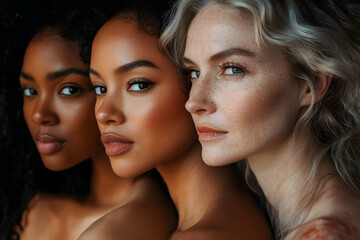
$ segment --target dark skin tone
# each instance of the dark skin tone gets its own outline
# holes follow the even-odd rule
[[[121,178],[114,174],[101,142],[99,133],[94,116],[95,95],[87,89],[91,84],[87,74],[88,66],[81,61],[77,45],[58,36],[56,30],[47,30],[42,34],[35,36],[26,49],[20,77],[20,81],[24,94],[24,117],[46,167],[52,170],[62,170],[67,169],[89,158],[93,160],[93,169],[89,195],[83,197],[39,193],[36,195],[29,205],[23,219],[24,230],[21,234],[21,239],[77,239],[84,230],[101,217],[118,208],[134,213],[129,215],[129,221],[142,221],[144,214],[130,210],[147,207],[159,211],[158,221],[169,223],[168,219],[171,214],[175,215],[171,205],[156,182],[148,177],[143,177],[127,179]],[[152,226],[156,229],[156,220]]]
[[[158,38],[148,34],[138,28],[136,21],[126,22],[120,19],[113,19],[105,24],[97,34],[93,43],[90,76],[98,96],[95,109],[97,119],[101,133],[109,133],[121,136],[132,142],[130,146],[125,151],[109,157],[115,172],[119,175],[125,174],[136,176],[151,168],[156,167],[165,181],[178,212],[178,226],[169,239],[271,239],[272,237],[263,215],[248,191],[240,181],[234,168],[229,166],[216,168],[206,166],[201,157],[201,147],[196,138],[196,132],[190,117],[184,107],[187,98],[185,88],[176,74],[176,70],[169,59],[162,54],[158,45]],[[116,229],[108,229],[104,223],[94,226],[93,232],[116,235]],[[113,219],[117,219],[114,213]]]

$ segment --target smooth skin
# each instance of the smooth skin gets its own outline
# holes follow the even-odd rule
[[[196,15],[189,28],[183,62],[188,70],[192,85],[189,99],[186,104],[186,109],[191,113],[196,126],[203,149],[202,154],[204,160],[208,165],[223,166],[247,158],[251,167],[271,206],[277,209],[285,207],[289,209],[299,201],[299,186],[305,181],[304,177],[311,167],[311,158],[309,152],[319,150],[319,146],[304,131],[302,139],[298,139],[294,148],[294,128],[299,118],[311,102],[311,90],[305,82],[291,76],[289,61],[281,48],[275,46],[256,43],[253,19],[250,13],[234,11],[222,5],[208,4]],[[322,189],[324,190],[315,203],[305,220],[306,226],[301,227],[285,239],[316,239],[303,237],[311,230],[322,231],[323,236],[335,236],[341,239],[349,239],[348,231],[340,230],[341,222],[351,225],[359,221],[360,205],[359,196],[349,188],[337,173],[331,161],[328,157],[320,167],[319,179],[325,176],[331,176]],[[330,76],[321,76],[315,85],[315,101],[319,101],[325,94],[331,81]],[[210,134],[200,130],[204,126],[218,131],[222,134]],[[281,217],[285,219],[292,217],[285,214]],[[302,148],[309,145],[314,148]]]
[[[120,18],[115,18],[106,23],[97,34],[93,42],[90,74],[97,96],[95,111],[101,133],[109,133],[124,137],[133,143],[131,147],[117,156],[110,156],[110,160],[115,173],[136,176],[152,168],[156,167],[163,178],[178,212],[178,223],[175,231],[168,239],[174,240],[189,239],[272,239],[271,232],[261,211],[247,189],[238,177],[236,170],[233,166],[214,168],[205,165],[201,157],[201,147],[196,138],[196,132],[190,116],[186,111],[184,106],[187,99],[187,92],[172,63],[159,49],[158,37],[150,35],[139,28],[136,21],[125,21]],[[101,231],[104,229],[104,225],[95,226]]]
[[[148,177],[133,179],[120,178],[112,171],[110,163],[102,145],[94,114],[95,94],[87,89],[92,85],[88,75],[88,66],[81,61],[77,45],[58,36],[57,31],[49,29],[34,37],[27,47],[20,76],[20,81],[24,95],[24,115],[27,125],[40,153],[42,161],[47,168],[58,171],[70,168],[91,157],[93,165],[90,189],[90,193],[82,197],[76,196],[67,196],[59,194],[39,193],[31,201],[23,217],[24,231],[21,232],[21,239],[77,239],[81,233],[100,217],[118,208],[126,209],[141,208],[153,208],[159,212],[159,221],[166,221],[173,208],[156,182]],[[128,218],[129,223],[142,222],[144,214],[136,212]],[[151,194],[148,189],[152,190]]]

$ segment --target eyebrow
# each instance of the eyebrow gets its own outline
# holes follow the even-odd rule
[[[249,50],[241,48],[229,48],[231,49],[226,49],[222,51],[211,56],[209,62],[215,62],[223,59],[230,56],[235,55],[241,55],[248,56],[252,57],[255,56],[255,53]],[[185,57],[184,56],[183,61],[185,63],[192,64],[196,64],[193,61]]]
[[[130,62],[121,66],[118,68],[117,68],[115,72],[119,74],[127,72],[137,68],[144,67],[149,67],[157,69],[159,69],[159,67],[153,63],[147,60],[139,60],[131,62]]]
[[[85,76],[88,76],[88,71],[84,71],[80,69],[76,68],[69,68],[62,70],[47,74],[47,79],[50,80],[54,80],[73,74],[77,74]],[[20,73],[20,77],[24,78],[31,81],[34,81],[34,77],[33,76],[22,71]]]
[[[84,71],[80,69],[76,68],[68,68],[63,70],[51,73],[48,74],[47,77],[49,80],[53,80],[67,76],[71,74],[76,74],[86,76],[88,76],[88,71]]]
[[[34,77],[33,76],[22,71],[20,73],[20,77],[21,77],[28,80],[33,81],[34,81]]]
[[[153,63],[147,60],[138,60],[136,61],[130,62],[119,67],[115,70],[115,73],[119,74],[127,72],[137,68],[144,67],[149,67],[157,69],[159,69],[159,67]],[[101,77],[101,75],[95,70],[91,68],[89,69],[89,73],[99,77]]]

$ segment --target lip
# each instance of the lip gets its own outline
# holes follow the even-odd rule
[[[220,138],[225,136],[228,132],[221,130],[215,129],[207,126],[201,125],[197,125],[196,128],[198,132],[199,140],[201,142],[206,142],[216,140]]]
[[[124,137],[111,133],[103,133],[101,136],[101,141],[103,142],[107,156],[114,156],[119,155],[125,152],[131,148],[134,142]]]
[[[58,152],[64,148],[66,142],[63,140],[52,135],[48,134],[39,134],[35,136],[35,141],[38,151],[43,154],[50,155]]]

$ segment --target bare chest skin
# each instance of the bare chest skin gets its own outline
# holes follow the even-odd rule
[[[335,218],[329,218],[325,217],[323,218],[319,218],[305,224],[298,229],[295,233],[294,237],[290,239],[301,240],[325,240],[329,239],[336,240],[342,240],[344,239],[349,240],[353,240],[360,239],[359,231],[353,223],[349,223]]]
[[[145,239],[143,238],[133,238],[138,233],[149,234],[158,226],[157,230],[160,234],[169,236],[176,226],[176,213],[169,199],[158,185],[157,181],[147,178],[141,178],[134,183],[131,189],[126,196],[116,203],[103,205],[76,198],[72,196],[67,197],[44,194],[40,194],[35,197],[29,205],[29,211],[24,215],[23,220],[24,231],[21,234],[21,240],[34,239],[41,239],[68,240],[83,239],[113,239],[114,236],[121,236],[125,239]],[[151,226],[151,229],[147,229],[146,226]]]
[[[203,189],[197,199],[197,203],[194,201],[189,207],[194,214],[192,218],[184,218],[184,221],[180,221],[176,231],[172,235],[170,240],[189,240],[193,239],[200,240],[213,240],[222,239],[226,240],[253,239],[273,239],[270,229],[261,211],[252,197],[245,189],[236,188],[230,184],[224,185],[216,191],[209,193],[208,189],[215,184],[208,179],[204,179],[204,183],[201,189]],[[204,211],[200,213],[201,206],[205,206]]]

